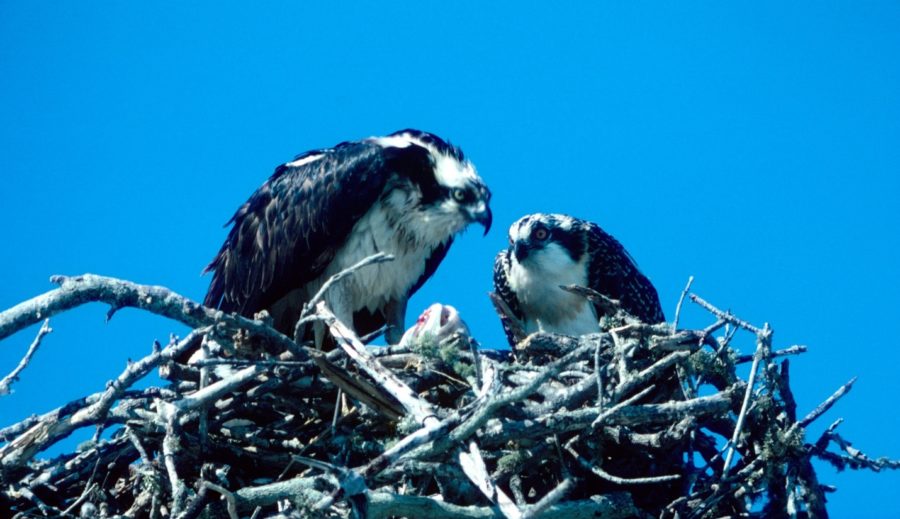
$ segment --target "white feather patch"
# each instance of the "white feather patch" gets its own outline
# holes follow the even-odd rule
[[[574,262],[565,250],[557,244],[552,243],[532,253],[520,263],[514,256],[511,258],[508,282],[519,301],[522,310],[526,318],[525,326],[527,334],[539,331],[576,335],[599,332],[599,323],[593,307],[583,297],[561,290],[560,285],[574,284],[587,287],[587,271],[585,262]]]
[[[323,153],[318,153],[312,154],[297,160],[290,162],[286,163],[285,166],[290,167],[299,167],[319,160],[326,155]]]
[[[436,248],[446,242],[467,224],[465,218],[456,211],[449,213],[437,210],[422,213],[413,209],[414,202],[400,189],[395,189],[386,200],[379,200],[354,226],[348,238],[320,277],[306,286],[308,297],[312,296],[329,277],[367,257],[380,252],[394,255],[394,261],[364,267],[330,290],[326,297],[327,302],[337,316],[343,320],[348,318],[355,312],[365,308],[371,311],[381,308],[390,300],[405,300],[408,292],[425,271],[426,262]]]
[[[386,137],[375,137],[370,140],[383,147],[405,148],[411,145],[415,145],[427,149],[433,158],[435,169],[435,177],[439,184],[450,188],[463,187],[469,182],[478,179],[477,172],[469,161],[460,162],[453,156],[441,153],[436,147],[417,138],[410,133],[403,134]]]

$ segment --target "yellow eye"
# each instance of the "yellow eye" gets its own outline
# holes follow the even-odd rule
[[[534,231],[533,235],[535,239],[543,241],[544,240],[548,237],[548,231],[543,228],[539,228]]]
[[[459,188],[452,190],[452,195],[453,197],[456,201],[461,202],[465,199],[466,194],[464,190],[460,188]]]

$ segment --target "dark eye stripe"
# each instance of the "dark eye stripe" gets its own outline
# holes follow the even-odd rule
[[[469,204],[475,201],[476,197],[475,193],[472,189],[466,188],[446,188],[447,197],[464,204]],[[457,198],[457,191],[461,191],[462,195],[460,198]]]

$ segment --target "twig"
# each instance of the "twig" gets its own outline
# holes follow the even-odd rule
[[[603,375],[600,364],[600,351],[602,344],[598,341],[594,354],[594,372],[597,384],[597,407],[602,413],[603,405]]]
[[[344,278],[369,265],[389,262],[394,260],[394,256],[383,252],[379,252],[363,259],[351,266],[342,270],[329,278],[320,288],[317,292],[306,305],[307,309],[305,315],[310,315],[315,311],[317,306],[323,299],[325,293],[335,284]]]
[[[299,343],[302,338],[302,334],[305,324],[309,322],[313,316],[317,306],[323,299],[328,290],[338,282],[347,277],[353,274],[358,270],[370,265],[393,261],[395,256],[383,252],[379,252],[365,258],[333,275],[326,280],[310,300],[304,304],[300,317],[294,328],[294,342]]]
[[[202,454],[206,450],[208,439],[208,408],[205,406],[200,409],[198,424],[198,431],[200,442],[200,449]],[[202,390],[208,386],[210,382],[211,370],[207,365],[200,368],[199,390]],[[201,339],[201,351],[204,359],[211,358],[211,352],[208,343],[208,336],[204,335]]]
[[[803,345],[795,345],[790,347],[778,350],[772,351],[769,356],[772,358],[783,356],[799,354],[807,352],[807,347]],[[752,361],[755,355],[740,355],[735,359],[735,364],[741,364]]]
[[[239,519],[237,508],[236,499],[233,493],[221,486],[208,481],[203,481],[202,486],[203,487],[216,492],[226,501],[226,508],[229,515],[230,519]]]
[[[742,328],[758,336],[762,331],[761,329],[750,324],[736,317],[730,312],[720,310],[695,294],[690,294],[691,301],[702,307],[720,319],[724,320],[734,325]]]
[[[677,303],[673,321],[672,328],[673,334],[677,330],[681,311],[684,300],[687,295],[694,280],[694,276],[690,276],[685,286],[680,295],[679,299]]]
[[[39,422],[0,449],[0,462],[8,466],[17,466],[26,462],[43,449],[69,435],[73,431],[81,427],[93,424],[105,417],[113,403],[122,396],[127,388],[163,362],[178,356],[192,346],[194,339],[207,332],[208,327],[194,331],[177,344],[160,351],[155,351],[150,355],[139,361],[129,364],[120,376],[110,382],[107,388],[92,405],[75,410],[72,415],[59,420],[54,416],[48,416],[48,420]]]
[[[843,385],[829,397],[801,420],[798,422],[798,426],[804,428],[830,409],[833,405],[851,389],[858,377],[854,377]]]
[[[28,364],[40,345],[43,337],[53,331],[49,324],[49,318],[46,318],[37,335],[29,347],[25,355],[19,363],[16,368],[0,381],[0,396],[8,395],[10,392],[10,387],[12,383],[18,380],[18,376],[25,368]]]
[[[369,354],[365,347],[359,340],[355,333],[338,320],[323,303],[319,303],[316,309],[318,316],[327,323],[333,336],[337,339],[340,346],[352,360],[398,401],[410,415],[423,424],[429,417],[436,418],[436,412],[431,405],[417,396],[406,384]]]
[[[182,441],[180,437],[181,430],[178,420],[178,413],[172,413],[167,420],[165,430],[165,436],[162,442],[162,448],[164,464],[169,480],[172,496],[172,514],[177,516],[184,507],[185,503],[187,488],[185,484],[179,476],[176,464],[178,456],[182,449]]]
[[[208,366],[224,365],[239,366],[257,366],[264,367],[307,368],[311,367],[310,363],[305,361],[294,361],[278,360],[256,359],[216,358],[210,358],[206,359],[197,359],[192,361],[190,365],[201,368]]]
[[[573,457],[583,469],[589,471],[606,480],[620,485],[639,484],[652,484],[665,482],[680,479],[681,476],[677,474],[673,475],[654,476],[635,478],[624,478],[612,475],[603,470],[598,466],[585,459],[570,445],[566,445],[565,448]]]
[[[139,454],[143,463],[149,466],[151,462],[148,453],[131,427],[126,427],[125,430],[128,437],[131,442],[135,447]]]
[[[725,459],[722,475],[724,478],[728,473],[735,450],[743,425],[749,407],[750,397],[752,393],[759,364],[768,348],[771,340],[771,332],[766,324],[763,329],[757,334],[758,340],[758,345],[751,368],[746,390],[734,432],[729,442],[727,455]]]
[[[620,380],[619,385],[612,397],[612,401],[616,401],[624,395],[654,378],[660,375],[665,371],[678,362],[688,358],[691,352],[683,351],[677,351],[671,353],[640,372],[623,380]]]
[[[91,483],[77,499],[67,508],[63,511],[63,515],[69,515],[73,513],[77,507],[87,499],[94,490],[98,488],[98,483]]]
[[[557,503],[570,491],[574,484],[572,478],[566,478],[559,484],[536,503],[527,509],[521,519],[532,519],[541,516],[544,512]]]
[[[460,450],[458,457],[459,463],[465,474],[481,491],[488,500],[497,505],[503,516],[509,519],[520,519],[525,517],[514,501],[499,487],[491,479],[477,444],[473,441],[469,441],[469,451]]]
[[[643,389],[634,395],[615,405],[607,411],[603,411],[601,407],[596,418],[591,424],[591,428],[596,428],[602,424],[604,420],[605,420],[616,413],[623,408],[632,404],[641,398],[645,396],[654,389],[654,386],[650,386]]]
[[[595,304],[601,308],[605,314],[614,314],[621,311],[626,315],[630,315],[624,309],[619,301],[608,297],[591,288],[573,284],[571,285],[560,285],[561,289],[568,292],[585,298],[590,302]]]

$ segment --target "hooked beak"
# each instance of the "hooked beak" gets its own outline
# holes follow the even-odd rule
[[[485,227],[484,234],[486,236],[490,229],[492,222],[492,213],[489,207],[485,205],[483,210],[476,212],[471,215],[472,220],[479,223]]]

